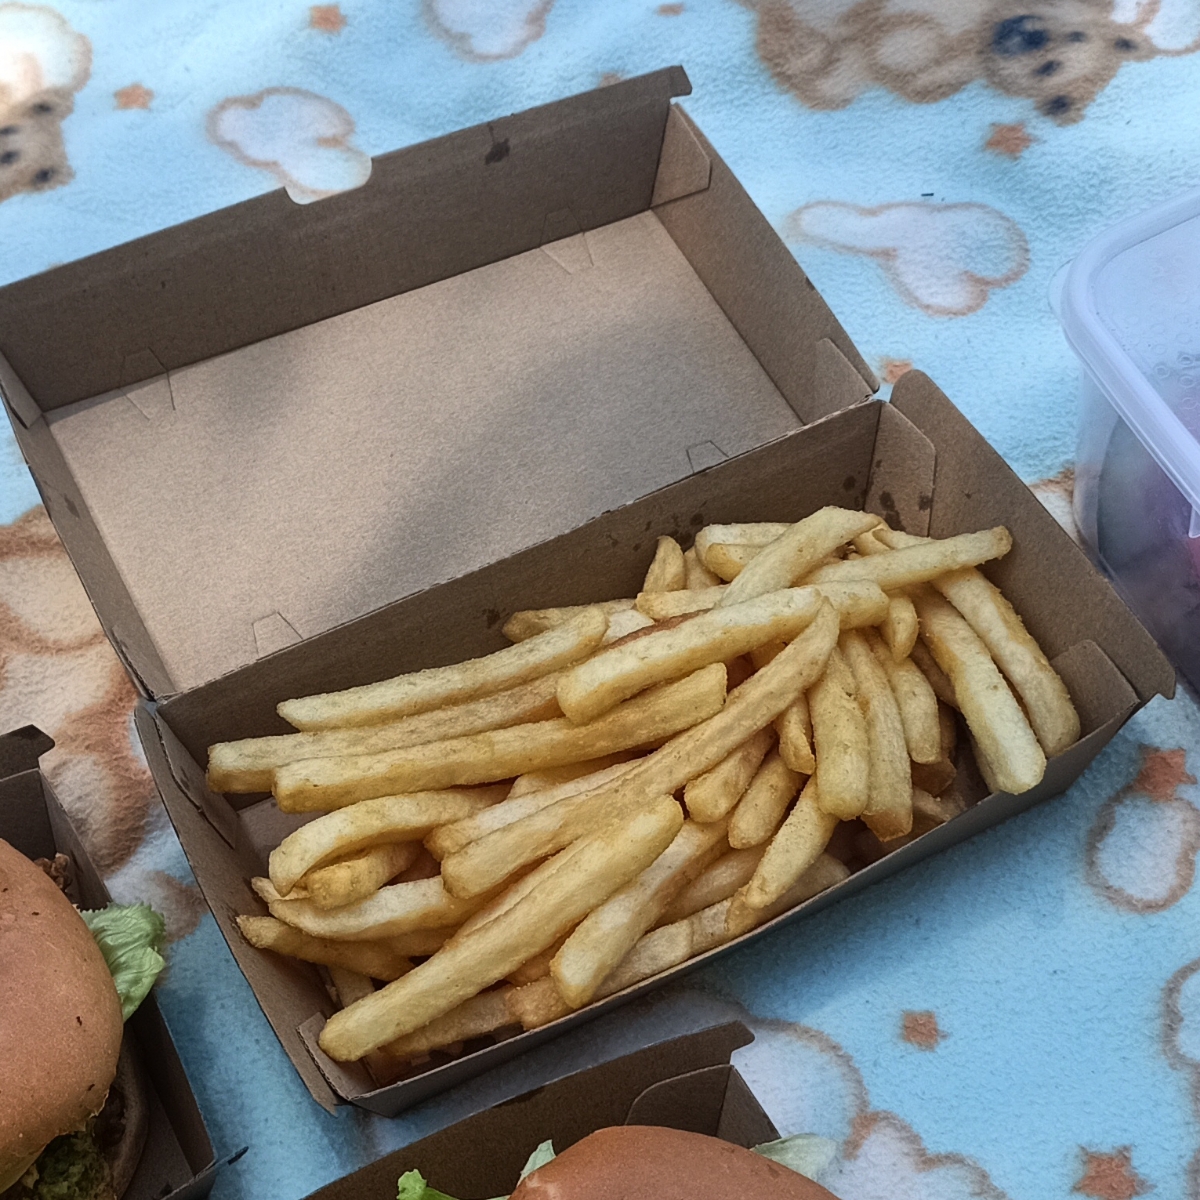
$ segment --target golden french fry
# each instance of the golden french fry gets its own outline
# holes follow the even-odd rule
[[[747,849],[727,851],[685,887],[659,918],[658,925],[665,925],[680,921],[692,914],[728,898],[750,881],[766,847],[756,846]]]
[[[845,864],[823,852],[787,892],[765,908],[757,908],[746,902],[745,888],[726,902],[724,932],[726,940],[737,936],[790,910],[796,906],[846,879],[850,873]]]
[[[957,738],[957,723],[954,710],[948,705],[938,702],[937,714],[940,750],[938,758],[933,763],[924,764],[913,762],[911,772],[914,788],[918,788],[935,797],[941,796],[956,778],[957,770],[954,762]]]
[[[867,805],[869,794],[870,753],[866,721],[857,701],[854,677],[839,651],[835,650],[823,676],[807,693],[813,730],[814,756],[822,781],[819,797],[823,811],[844,820],[853,819],[861,814]]]
[[[393,1059],[406,1060],[455,1043],[490,1034],[506,1026],[518,1024],[509,1011],[508,996],[512,989],[501,988],[479,993],[418,1029],[380,1047],[378,1052]]]
[[[918,788],[914,788],[913,793],[914,833],[923,833],[954,818],[965,810],[965,804],[959,799],[943,798],[935,797]]]
[[[456,931],[455,925],[441,928],[431,929],[415,929],[386,939],[388,945],[410,958],[426,957],[435,953]]]
[[[717,543],[709,546],[704,559],[705,565],[722,580],[733,581],[761,551],[761,546],[742,544]]]
[[[287,896],[303,875],[333,859],[354,854],[379,843],[419,841],[439,825],[485,811],[504,797],[503,786],[473,789],[459,789],[380,797],[314,819],[288,835],[269,856],[269,876],[282,897]]]
[[[860,555],[865,556],[880,553],[885,553],[890,547],[883,543],[877,532],[878,526],[876,528],[854,537],[852,543],[855,551]]]
[[[778,639],[755,648],[749,652],[748,656],[754,669],[758,670],[770,663],[786,646],[786,641]]]
[[[694,548],[702,563],[706,563],[709,548],[715,544],[752,546],[758,549],[769,544],[792,528],[788,523],[762,522],[763,523],[715,524],[704,527],[697,534],[694,541]]]
[[[871,514],[831,507],[827,507],[796,523],[762,550],[728,587],[720,602],[721,606],[729,606],[759,595],[791,586],[805,575],[841,544],[879,523],[879,518]]]
[[[818,592],[799,589],[787,589],[737,605],[703,612],[673,628],[651,631],[634,641],[602,651],[561,675],[557,694],[560,707],[569,720],[581,723],[592,720],[645,688],[747,652],[771,640],[793,638],[812,621],[822,600]]]
[[[656,552],[646,575],[642,590],[646,593],[661,593],[682,590],[685,586],[685,567],[683,551],[676,540],[668,536],[660,536],[657,541]]]
[[[341,1007],[346,1007],[374,991],[375,986],[371,978],[356,971],[335,965],[329,965],[328,969],[331,981],[337,994],[337,998]]]
[[[283,701],[276,708],[281,717],[300,730],[379,724],[449,704],[462,703],[515,687],[585,658],[599,645],[608,628],[608,618],[601,607],[593,606],[557,627],[489,655],[461,663],[419,671],[346,690]]]
[[[774,738],[773,732],[769,727],[758,730],[714,767],[690,780],[685,787],[685,805],[694,820],[702,822],[717,822],[732,811],[749,786],[765,757],[771,748]]]
[[[952,605],[932,589],[924,589],[914,596],[921,624],[921,633],[941,668],[951,681],[966,723],[982,752],[981,773],[1001,791],[1016,794],[1029,790],[1040,782],[1047,764],[1044,753],[1026,717],[980,637]]]
[[[775,726],[779,739],[780,754],[787,766],[799,774],[810,775],[815,771],[815,759],[812,748],[812,724],[807,696],[801,693],[776,720]]]
[[[719,663],[629,700],[588,724],[577,725],[565,717],[382,754],[340,759],[320,759],[288,764],[276,771],[273,791],[280,810],[287,812],[329,809],[388,794],[490,782],[523,773],[591,759],[667,737],[701,721],[720,709],[725,697],[725,669]]]
[[[271,915],[314,937],[351,942],[380,940],[420,929],[431,929],[458,925],[486,901],[486,896],[466,900],[455,897],[446,891],[440,878],[436,878],[395,884],[383,887],[365,899],[340,909],[321,909],[308,900],[279,899],[267,904]]]
[[[882,842],[909,834],[912,823],[912,788],[909,759],[903,723],[897,702],[885,672],[872,651],[862,631],[847,631],[842,634],[839,645],[854,676],[858,701],[867,725],[870,761],[868,801],[861,818]]]
[[[515,987],[506,997],[510,1016],[527,1031],[541,1027],[568,1014],[572,1011],[560,995],[552,978],[547,976],[522,986]]]
[[[354,942],[336,941],[308,935],[272,917],[238,916],[237,924],[246,940],[253,946],[313,963],[347,968],[369,977],[390,981],[399,978],[413,967],[409,959],[395,950],[391,944],[381,940]]]
[[[914,763],[929,764],[937,762],[941,757],[941,741],[938,712],[938,701],[928,680],[911,659],[895,660],[882,638],[872,630],[864,630],[864,635],[888,681],[900,713],[908,754]]]
[[[571,870],[554,873],[516,905],[467,937],[456,939],[397,982],[330,1017],[318,1040],[323,1051],[338,1061],[352,1061],[427,1024],[499,980],[554,942],[565,930],[649,865],[670,843],[684,821],[679,805],[665,796],[628,819],[614,822],[587,839],[586,844],[573,852]]]
[[[307,759],[377,753],[560,716],[556,695],[559,674],[554,672],[525,684],[476,700],[407,717],[386,725],[314,731],[220,743],[210,746],[207,780],[210,790],[227,793],[270,792],[274,769],[287,763]]]
[[[617,599],[597,602],[592,604],[519,611],[513,614],[502,627],[502,634],[512,642],[524,642],[530,638],[567,624],[593,608],[600,608],[611,621],[617,614],[632,610],[635,602],[631,599]]]
[[[636,609],[632,608],[612,614],[609,619],[609,627],[600,645],[606,646],[626,640],[636,633],[651,628],[654,624],[653,620]]]
[[[515,779],[505,799],[512,800],[531,793],[546,791],[596,773],[616,764],[629,761],[631,752],[619,752],[594,759],[572,763],[564,766],[529,772]]]
[[[907,595],[897,593],[890,596],[887,616],[880,626],[880,633],[895,661],[900,662],[908,658],[917,639],[919,630],[916,611],[912,601]]]
[[[301,883],[309,899],[316,907],[325,909],[338,908],[364,899],[392,880],[413,863],[421,847],[418,842],[386,843],[363,850],[329,865],[312,870],[302,878]]]
[[[724,592],[724,585],[718,585],[669,592],[655,593],[643,592],[639,594],[636,601],[637,611],[654,621],[663,621],[692,613],[707,611],[715,607]]]
[[[485,835],[549,807],[561,800],[587,792],[624,774],[635,766],[634,761],[617,764],[556,786],[515,798],[509,797],[502,802],[466,818],[433,830],[425,840],[426,846],[439,861]]]
[[[720,584],[720,578],[705,566],[694,547],[684,553],[685,580],[684,589],[693,590]]]
[[[979,636],[1023,703],[1030,723],[1047,757],[1057,755],[1079,740],[1080,719],[1065,684],[1008,600],[977,570],[967,569],[950,573],[934,580],[933,585],[962,615]]]
[[[937,663],[923,639],[919,637],[911,652],[912,660],[925,676],[938,699],[941,703],[955,709],[959,707],[953,684]]]
[[[822,854],[839,820],[825,811],[819,803],[818,775],[809,779],[791,812],[766,848],[750,880],[741,891],[743,902],[754,909],[765,909],[787,893]]]
[[[744,849],[760,845],[768,841],[779,827],[789,806],[800,790],[802,777],[787,766],[776,749],[769,753],[730,816],[728,826],[728,844],[735,849]]]
[[[549,947],[523,964],[507,976],[509,982],[519,987],[549,976],[551,961],[565,942],[569,934],[561,937]]]
[[[591,1001],[600,985],[685,884],[709,863],[724,842],[723,822],[704,826],[687,820],[668,847],[635,878],[590,912],[569,936],[551,963],[550,972],[563,998],[575,1009]]]
[[[947,572],[1002,557],[1011,549],[1013,539],[1006,528],[999,526],[988,530],[958,535],[945,539],[912,543],[891,551],[826,565],[814,572],[804,583],[830,582],[854,579],[872,580],[888,591],[925,582]],[[887,543],[892,531],[881,529],[878,535]]]
[[[613,994],[681,964],[698,952],[694,947],[694,932],[691,919],[685,919],[670,925],[661,927],[643,935],[603,983],[599,992],[600,998]]]
[[[766,725],[821,673],[837,639],[837,615],[826,602],[811,625],[768,666],[735,689],[719,713],[675,738],[642,760],[620,778],[527,817],[477,840],[443,860],[443,879],[456,894],[471,895],[489,889],[529,863],[535,862],[595,828],[595,823],[606,815],[641,805],[647,796],[673,793],[690,780],[718,762]]]

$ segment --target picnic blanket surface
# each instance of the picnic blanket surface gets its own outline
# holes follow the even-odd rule
[[[1054,274],[1106,225],[1200,183],[1200,0],[353,0],[310,6],[298,0],[57,0],[0,4],[0,283],[9,282],[279,186],[304,203],[364,181],[372,155],[664,65],[683,63],[695,88],[685,104],[804,266],[887,387],[914,364],[932,375],[1069,529],[1078,370],[1046,300]],[[737,1060],[782,1130],[821,1134],[830,1148],[822,1179],[844,1200],[1200,1196],[1200,897],[1193,885],[1200,831],[1200,718],[1184,695],[1139,713],[1068,795],[722,961],[645,1010],[605,1020],[616,1042],[672,1029],[672,1004],[746,1018],[759,1036]],[[293,1073],[205,908],[152,787],[130,726],[133,691],[107,644],[5,427],[0,455],[0,721],[41,724],[59,743],[44,763],[120,900],[146,899],[167,913],[173,944],[161,1000],[220,1150],[250,1149],[217,1183],[216,1197],[295,1197],[512,1089],[538,1064],[570,1064],[588,1042],[565,1043],[393,1121],[317,1108]]]

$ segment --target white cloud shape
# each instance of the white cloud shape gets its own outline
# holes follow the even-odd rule
[[[976,203],[930,204],[903,202],[868,208],[836,201],[820,201],[799,208],[788,219],[785,232],[790,239],[875,258],[903,299],[933,316],[963,316],[978,310],[987,300],[991,289],[1008,286],[1024,274],[1029,264],[1028,244],[1022,231],[1009,217],[986,205]]]
[[[371,159],[349,142],[355,127],[351,115],[336,102],[311,92],[292,88],[270,88],[253,95],[227,98],[209,114],[208,127],[211,139],[245,164],[270,171],[282,183],[293,200],[304,204],[364,184],[371,174]]]
[[[426,0],[426,15],[435,32],[450,43],[459,54],[472,61],[492,61],[515,57],[544,34],[546,18],[555,0]]]
[[[1200,814],[1183,799],[1160,801],[1137,795],[1122,796],[1114,803],[1091,851],[1091,865],[1098,875],[1105,895],[1120,907],[1140,911],[1158,911],[1176,902],[1191,885],[1200,838]]]
[[[73,30],[66,20],[53,8],[17,3],[0,3],[0,109],[18,106],[45,91],[76,92],[86,83],[90,71],[90,45],[87,39]]]
[[[1113,21],[1142,26],[1143,31],[1156,47],[1167,53],[1184,53],[1195,50],[1200,39],[1200,6],[1191,0],[1116,0],[1113,6]]]

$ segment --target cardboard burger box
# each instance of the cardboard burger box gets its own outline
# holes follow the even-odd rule
[[[388,1155],[312,1193],[306,1200],[395,1200],[397,1178],[408,1170],[418,1169],[433,1188],[464,1200],[505,1195],[515,1187],[520,1170],[531,1152],[543,1141],[550,1139],[559,1153],[596,1130],[623,1124],[659,1125],[714,1136],[747,1148],[776,1139],[780,1135],[730,1060],[733,1051],[754,1039],[740,1022],[730,1022],[654,1045],[571,1074],[467,1118]]]
[[[150,765],[202,889],[260,1004],[315,1098],[393,1114],[679,973],[670,972],[538,1030],[496,1040],[383,1089],[314,1048],[331,1003],[316,969],[249,948],[235,929],[234,914],[264,911],[246,881],[289,827],[268,799],[211,795],[203,781],[207,747],[214,741],[286,731],[275,703],[486,653],[505,644],[498,627],[512,610],[634,595],[659,533],[689,539],[706,522],[795,520],[826,504],[870,508],[909,532],[942,536],[1004,523],[1016,539],[1012,553],[989,568],[1067,681],[1083,719],[1083,739],[1049,764],[1043,784],[1022,796],[968,794],[969,810],[778,920],[813,911],[1065,789],[1140,704],[1173,690],[1173,674],[1151,639],[1024,485],[925,375],[910,371],[882,404],[870,369],[777,235],[674,97],[690,91],[684,71],[674,67],[383,156],[362,188],[301,207],[277,191],[0,290],[0,391],[43,498],[110,637],[145,698],[136,717]]]
[[[125,1044],[132,1046],[146,1084],[148,1114],[146,1142],[136,1171],[123,1200],[197,1200],[210,1194],[218,1168],[209,1136],[169,1033],[151,992],[125,1024]],[[107,906],[111,899],[60,804],[38,766],[40,756],[55,745],[52,739],[32,725],[0,736],[0,837],[31,859],[68,855],[73,866],[67,895],[81,908],[96,909]]]

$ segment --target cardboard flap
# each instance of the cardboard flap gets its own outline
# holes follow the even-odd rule
[[[1003,524],[1009,527],[1014,539],[1014,549],[1000,562],[987,564],[985,571],[1025,618],[1030,630],[1051,658],[1076,643],[1079,629],[1087,629],[1108,651],[1113,661],[1144,703],[1156,694],[1174,695],[1174,672],[1152,638],[1057,522],[936,385],[920,371],[913,370],[900,377],[893,390],[891,403],[927,436],[937,452],[934,498],[927,532],[936,537]],[[1062,594],[1063,561],[1072,562],[1072,588],[1069,595]],[[942,452],[953,445],[953,454]]]
[[[632,1104],[624,1122],[628,1125],[644,1125],[669,1126],[687,1131],[712,1135],[719,1126],[728,1080],[735,1069],[729,1065],[717,1065],[664,1080],[645,1090]]]
[[[726,1141],[748,1148],[778,1139],[779,1132],[770,1119],[739,1072],[735,1068],[731,1072],[727,1082],[725,1100],[716,1135]]]
[[[375,1090],[375,1083],[362,1063],[339,1063],[328,1057],[320,1048],[318,1040],[326,1020],[325,1016],[315,1015],[300,1026],[298,1032],[313,1062],[336,1094],[345,1099],[351,1099]],[[333,1112],[332,1106],[325,1104],[326,1108]]]
[[[42,413],[22,382],[4,356],[0,353],[0,396],[21,425],[27,427],[40,418]]]
[[[41,756],[54,747],[54,739],[34,725],[30,724],[0,735],[0,778],[37,768]]]
[[[712,163],[689,123],[677,107],[672,106],[667,120],[657,174],[651,199],[651,208],[708,188],[711,179]]]
[[[916,535],[927,534],[933,500],[936,453],[930,440],[896,408],[889,404],[881,408],[870,481],[865,508],[880,515],[894,528]]]
[[[1080,642],[1053,658],[1052,665],[1065,682],[1079,713],[1083,735],[1090,734],[1114,718],[1132,713],[1139,705],[1138,697],[1127,680],[1095,642],[1089,639]]]

